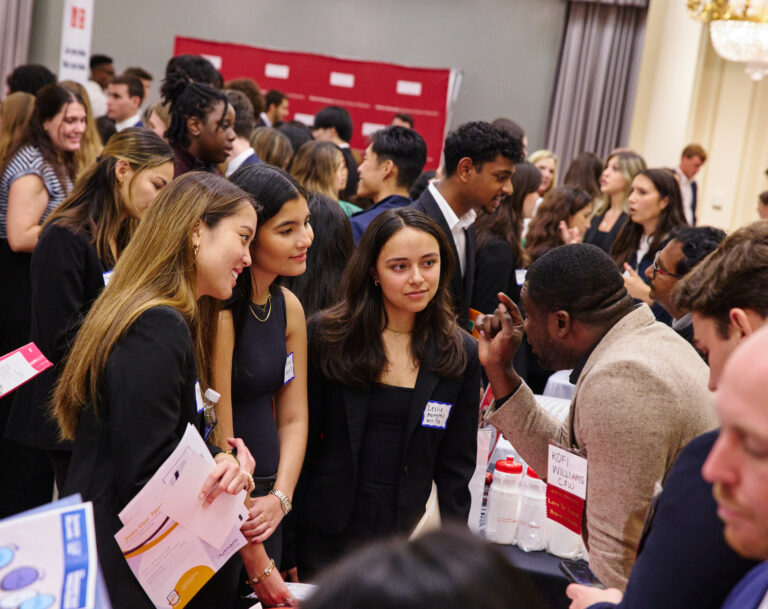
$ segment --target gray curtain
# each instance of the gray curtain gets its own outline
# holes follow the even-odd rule
[[[555,86],[548,118],[546,146],[560,157],[559,174],[563,176],[571,160],[582,151],[594,152],[603,158],[614,148],[627,145],[647,12],[647,0],[571,0],[569,3]]]
[[[33,0],[0,0],[0,77],[2,81],[0,91],[7,94],[6,79],[9,74],[16,66],[26,63],[28,55],[29,40],[31,27]]]

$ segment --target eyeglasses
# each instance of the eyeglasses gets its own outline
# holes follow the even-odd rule
[[[658,263],[661,250],[658,250],[655,255],[652,266],[653,272],[653,278],[655,279],[656,274],[658,274],[674,278],[681,278],[682,275],[677,274],[667,271],[660,267]]]

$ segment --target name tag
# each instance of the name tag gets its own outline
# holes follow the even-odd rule
[[[196,381],[195,386],[195,391],[196,407],[198,415],[204,411],[204,405],[203,398],[200,387],[199,381]]]
[[[287,355],[286,360],[284,372],[284,385],[288,383],[295,378],[294,369],[294,353],[292,352]]]
[[[107,286],[113,274],[113,271],[103,272],[103,277],[104,285]]]
[[[546,499],[548,518],[564,526],[577,534],[581,534],[583,512],[585,503],[587,488],[587,459],[563,448],[551,442],[549,446]]]
[[[422,426],[441,429],[445,429],[448,418],[453,405],[446,403],[434,401],[429,401],[424,410],[421,424]]]

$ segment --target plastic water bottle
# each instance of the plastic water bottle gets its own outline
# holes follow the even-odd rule
[[[522,464],[516,462],[511,458],[496,461],[495,471],[488,496],[486,518],[486,539],[499,544],[513,544],[515,539],[520,498],[520,486],[522,479]]]
[[[548,521],[546,515],[546,484],[540,479],[532,468],[528,467],[527,474],[522,487],[517,536],[517,545],[526,552],[544,550],[547,545]]]

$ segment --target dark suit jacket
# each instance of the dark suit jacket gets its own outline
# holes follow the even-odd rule
[[[6,435],[20,443],[47,450],[61,449],[69,446],[58,442],[58,426],[48,415],[48,405],[64,359],[86,314],[104,286],[103,273],[108,270],[86,233],[75,234],[55,223],[45,228],[35,248],[31,264],[32,318],[30,339],[54,365],[18,390],[6,429]]]
[[[488,240],[485,246],[476,252],[475,275],[471,307],[485,314],[492,314],[495,310],[499,303],[497,295],[500,291],[506,293],[519,307],[521,287],[517,283],[515,270],[519,267],[507,242],[499,238],[493,238]]]
[[[474,226],[465,229],[466,237],[466,261],[464,277],[462,277],[456,246],[452,235],[445,218],[427,187],[421,195],[410,207],[424,213],[439,224],[450,243],[456,264],[454,274],[451,280],[450,289],[454,303],[454,309],[458,316],[460,325],[468,329],[469,309],[471,305],[474,284],[476,248]]]
[[[404,532],[411,530],[423,515],[433,480],[436,484],[441,515],[445,519],[467,520],[471,501],[468,484],[475,469],[480,379],[480,367],[475,339],[462,332],[468,363],[463,377],[455,379],[440,378],[430,371],[436,356],[435,352],[421,365],[412,397],[402,460],[402,470],[397,499],[397,530]],[[354,504],[358,477],[358,457],[367,422],[367,412],[373,387],[355,388],[328,380],[310,363],[309,374],[309,432],[305,462],[296,494],[299,502],[297,521],[299,527],[330,536],[342,535],[350,521]],[[420,424],[427,402],[432,400],[453,404],[445,429],[429,428]],[[310,323],[310,340],[317,339]]]
[[[602,603],[591,605],[590,609],[620,608],[625,609],[678,609],[686,607],[701,609],[719,609],[732,588],[757,563],[740,557],[726,543],[723,534],[723,523],[718,517],[711,485],[702,478],[701,469],[719,433],[716,429],[692,440],[679,455],[666,479],[649,529],[641,541],[640,552],[631,572],[623,600],[620,604]],[[739,609],[756,606],[739,604]]]
[[[82,412],[74,441],[73,453],[64,494],[80,493],[85,501],[93,501],[98,554],[114,608],[149,609],[153,606],[129,568],[113,536],[122,527],[117,514],[139,491],[176,447],[189,422],[203,432],[202,416],[197,414],[194,388],[197,377],[193,343],[187,324],[179,312],[169,307],[162,306],[149,309],[140,316],[112,349],[99,382],[98,416],[91,404]],[[207,606],[225,606],[236,591],[233,587],[229,595],[221,592],[221,604]],[[212,590],[221,579],[215,577],[202,590]],[[193,600],[193,605],[206,607],[198,604],[201,594]]]

